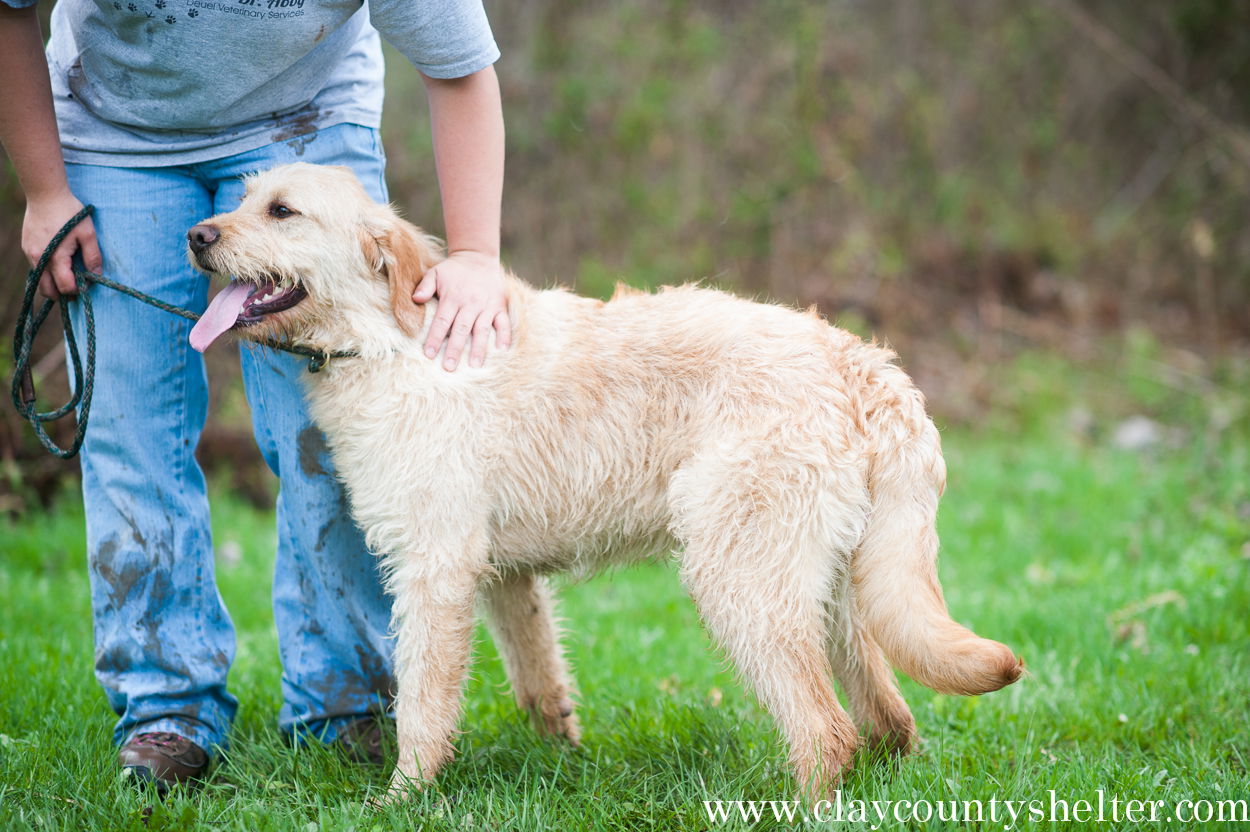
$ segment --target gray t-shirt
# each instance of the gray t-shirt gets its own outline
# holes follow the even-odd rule
[[[429,77],[458,78],[489,66],[500,56],[480,0],[267,0],[59,0],[53,11],[47,52],[58,123],[67,162],[136,167],[189,164],[239,153],[336,124],[380,125],[383,91],[383,68],[379,32]],[[11,7],[31,6],[37,0],[0,0]]]

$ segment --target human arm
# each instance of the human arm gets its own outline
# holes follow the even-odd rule
[[[449,253],[448,258],[428,272],[415,291],[414,300],[422,304],[437,295],[440,303],[425,344],[426,354],[433,358],[446,338],[445,369],[454,370],[467,343],[472,338],[469,366],[482,366],[493,328],[498,346],[507,348],[511,336],[504,276],[499,257],[500,218],[504,162],[504,128],[498,81],[492,65],[462,78],[442,79],[422,75],[428,95],[435,154]]]
[[[0,141],[12,162],[27,202],[22,234],[22,249],[32,265],[36,263],[45,247],[61,226],[84,206],[69,190],[53,106],[47,63],[44,53],[39,23],[34,6],[16,9],[0,2],[0,78],[6,79],[0,86]],[[85,267],[97,272],[103,264],[90,217],[77,224],[57,249],[40,282],[40,292],[48,297],[77,292],[71,259],[75,252],[81,251]]]

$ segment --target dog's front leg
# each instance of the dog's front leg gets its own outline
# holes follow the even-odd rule
[[[397,639],[395,658],[397,688],[396,709],[399,757],[386,799],[395,800],[428,782],[453,755],[452,739],[460,716],[462,689],[470,658],[475,596],[480,570],[473,565],[474,558],[439,558],[424,554],[395,565],[388,584],[394,598],[393,616]],[[441,561],[450,565],[432,568],[431,564]]]

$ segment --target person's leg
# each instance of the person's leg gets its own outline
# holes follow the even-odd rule
[[[245,385],[253,416],[254,430],[264,457],[281,482],[278,504],[278,542],[273,601],[283,667],[283,706],[279,721],[284,729],[302,735],[308,732],[330,742],[347,721],[389,710],[393,689],[389,629],[391,604],[382,587],[379,565],[351,518],[343,486],[335,477],[323,435],[312,423],[305,404],[300,376],[306,371],[307,358],[245,344],[241,349]],[[219,183],[213,212],[235,209],[244,193],[240,175],[295,161],[351,166],[374,199],[385,201],[384,162],[376,130],[343,124],[301,137],[297,142],[277,144],[205,166]]]
[[[204,477],[193,455],[206,414],[207,392],[203,361],[186,343],[191,322],[104,287],[90,288],[96,323],[96,375],[89,427],[81,457],[95,641],[95,673],[119,718],[113,737],[119,745],[138,732],[172,731],[209,750],[224,744],[237,702],[226,690],[226,676],[235,652],[234,632],[216,588]],[[208,189],[181,169],[132,169],[70,164],[68,170],[71,189],[85,203],[92,203],[105,275],[176,304],[202,311],[206,303],[207,281],[188,266],[185,255],[185,228],[206,214],[212,203]],[[74,304],[76,330],[85,333],[82,304]]]

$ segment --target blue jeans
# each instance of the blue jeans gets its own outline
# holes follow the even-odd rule
[[[225,685],[236,647],[232,623],[217,590],[204,475],[194,456],[207,411],[207,381],[202,357],[187,345],[191,322],[102,287],[92,287],[97,329],[96,387],[82,463],[94,628],[96,676],[119,718],[113,739],[120,744],[139,731],[175,731],[210,751],[224,743],[238,704]],[[389,598],[384,593],[377,564],[350,517],[343,489],[333,474],[323,435],[310,421],[299,384],[306,359],[262,348],[240,348],[242,370],[256,441],[281,484],[277,505],[278,540],[272,600],[283,668],[280,726],[297,734],[310,730],[329,742],[343,721],[387,709],[392,688]],[[292,161],[350,165],[374,200],[385,201],[384,158],[377,130],[345,124],[234,156],[189,166],[144,169],[68,164],[70,187],[82,202],[92,204],[105,275],[165,300],[203,312],[210,282],[187,264],[185,233],[194,223],[237,206],[243,194],[242,175]]]

